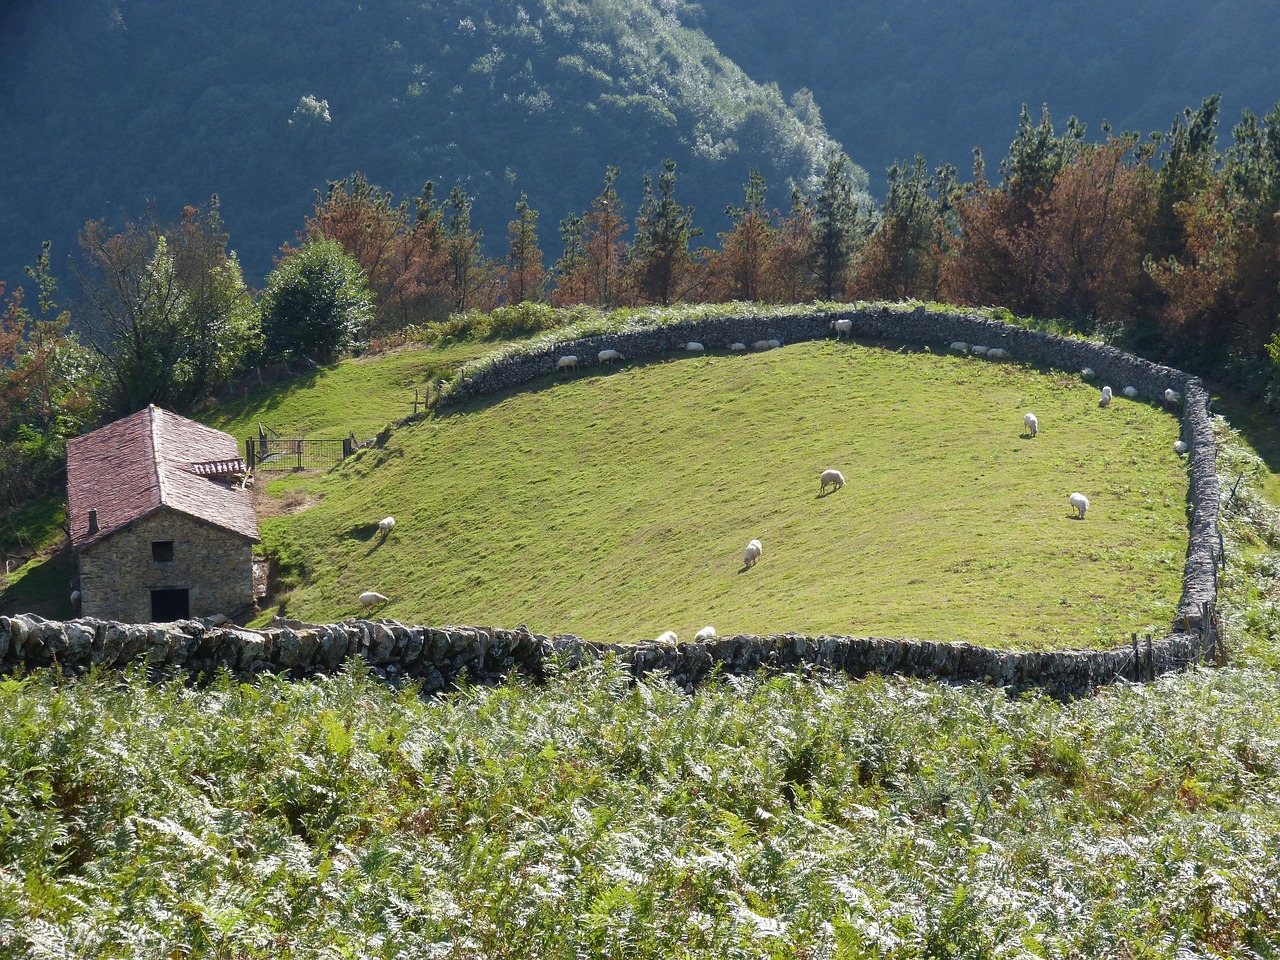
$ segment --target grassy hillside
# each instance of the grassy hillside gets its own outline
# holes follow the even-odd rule
[[[686,638],[707,622],[726,632],[797,632],[913,636],[1034,648],[1119,643],[1132,631],[1164,629],[1178,599],[1185,542],[1186,467],[1171,451],[1178,423],[1150,405],[1121,401],[1099,410],[1096,389],[1070,377],[978,360],[824,342],[750,356],[707,356],[628,366],[605,375],[565,379],[400,429],[383,450],[367,450],[325,476],[277,481],[271,489],[298,511],[263,522],[264,544],[280,556],[297,587],[285,598],[288,615],[318,621],[358,615],[357,593],[374,588],[393,599],[381,613],[409,622],[495,624],[623,642],[673,629]],[[818,472],[827,466],[842,469],[848,482],[840,492],[818,497]],[[1069,519],[1067,495],[1084,491],[1093,504],[1086,522]],[[744,571],[741,551],[753,536],[765,543],[761,564]],[[1040,417],[1040,437],[1021,438],[1023,414],[1030,409]],[[372,527],[386,513],[398,519],[393,535],[383,544]]]

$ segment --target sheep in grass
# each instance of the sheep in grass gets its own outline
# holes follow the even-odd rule
[[[1080,375],[1084,380],[1092,379],[1095,375],[1095,371],[1091,368],[1086,366],[1080,371]]]
[[[833,487],[833,492],[839,490],[845,483],[842,473],[838,470],[832,469],[828,469],[821,472],[820,477],[820,495],[825,494],[826,487],[829,485]]]
[[[1069,501],[1073,514],[1078,513],[1079,519],[1084,519],[1089,506],[1089,500],[1084,494],[1077,492],[1073,492],[1069,497]]]
[[[1033,438],[1037,436],[1038,432],[1038,420],[1035,414],[1029,412],[1024,415],[1024,427],[1027,436]]]
[[[678,641],[678,637],[675,631],[667,630],[654,639],[653,643],[661,645],[675,645]]]
[[[363,591],[359,596],[360,603],[368,609],[377,605],[389,602],[389,598],[375,591]]]
[[[971,345],[964,341],[952,341],[949,346],[951,350],[963,353],[968,353]]]
[[[681,349],[691,352],[702,352],[706,349],[703,344],[699,342],[690,341],[681,345]]]
[[[982,345],[973,345],[970,349],[973,355],[984,356],[988,354],[990,349],[988,346]]]
[[[623,361],[624,357],[618,350],[610,348],[599,351],[597,358],[598,362],[602,364]]]
[[[742,352],[747,350],[746,344],[741,342],[735,342],[729,345],[729,350],[733,352]]]
[[[379,521],[377,525],[378,529],[384,539],[384,541],[394,527],[396,522],[393,517],[389,516]]]
[[[576,355],[565,355],[558,358],[556,366],[556,371],[558,372],[571,370],[575,372],[578,368],[579,360]]]
[[[1109,386],[1103,386],[1099,402],[1099,406],[1104,408],[1110,405],[1113,397],[1112,388]]]
[[[1163,397],[1166,404],[1171,406],[1175,406],[1179,403],[1181,398],[1179,393],[1171,388],[1167,388],[1164,392]]]
[[[1009,355],[1008,350],[1004,348],[990,348],[987,353],[987,359],[1000,360],[1007,359]]]
[[[829,325],[830,329],[840,338],[852,337],[853,324],[852,320],[848,318],[831,321]]]
[[[1122,392],[1125,397],[1130,399],[1134,399],[1138,397],[1139,393],[1138,389],[1131,385],[1129,385],[1124,387]]]
[[[744,565],[749,568],[753,566],[759,559],[762,553],[762,545],[759,539],[752,539],[747,546],[744,555]]]
[[[717,632],[714,626],[708,625],[699,630],[695,635],[695,641],[699,642],[711,639],[717,637]]]
[[[776,339],[770,339],[757,341],[752,344],[752,349],[758,351],[764,351],[781,347],[781,341]]]
[[[1174,447],[1175,453],[1181,456],[1187,454],[1189,450],[1188,444],[1185,441],[1179,440],[1175,442]]]

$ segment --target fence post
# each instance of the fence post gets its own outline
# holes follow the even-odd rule
[[[1156,668],[1154,658],[1153,644],[1151,635],[1148,633],[1146,636],[1146,648],[1148,667],[1149,678],[1152,682],[1156,680]]]
[[[255,453],[254,438],[246,438],[246,463],[249,470],[253,469],[255,465]]]
[[[1141,661],[1139,653],[1138,635],[1136,632],[1131,634],[1133,662],[1133,681],[1140,682],[1142,678],[1141,673]]]

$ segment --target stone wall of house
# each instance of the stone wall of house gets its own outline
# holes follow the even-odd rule
[[[152,619],[151,594],[152,589],[188,589],[191,616],[199,617],[234,613],[253,604],[252,543],[224,530],[165,508],[86,548],[79,556],[79,584],[82,615],[126,622],[146,622]],[[173,542],[173,560],[167,561],[153,560],[152,543],[158,541]]]

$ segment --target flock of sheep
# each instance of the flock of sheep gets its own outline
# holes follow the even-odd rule
[[[986,357],[993,360],[1008,359],[1009,353],[1005,349],[970,344],[962,340],[949,343],[950,350]],[[825,495],[829,486],[834,492],[840,490],[845,482],[842,472],[835,469],[825,469],[819,473],[819,496]],[[1072,492],[1068,498],[1072,514],[1083,521],[1089,508],[1089,500],[1082,492]],[[751,539],[744,553],[744,570],[753,567],[762,556],[762,542],[758,539]],[[370,590],[359,594],[360,603],[368,609],[386,603],[390,600],[381,593]],[[853,327],[852,320],[840,319],[829,322],[830,329],[839,338],[852,338]],[[572,354],[557,357],[556,373],[579,370],[579,356]],[[621,362],[626,359],[618,349],[606,348],[597,352],[597,362],[601,364]],[[1039,421],[1034,413],[1028,412],[1023,417],[1025,436],[1035,438],[1039,431]],[[763,351],[782,347],[781,341],[774,339],[754,341],[750,350]],[[377,527],[384,541],[395,526],[395,518],[388,516],[378,522]],[[1113,389],[1108,385],[1101,388],[1099,407],[1106,408],[1112,403]],[[704,641],[717,636],[716,629],[708,624],[696,633],[695,641]],[[675,644],[678,639],[676,631],[667,630],[653,640],[661,644]],[[1165,390],[1163,397],[1166,404],[1175,408],[1181,401],[1180,395],[1170,388]],[[681,350],[697,353],[705,352],[705,346],[699,342],[691,341],[680,345]],[[1123,388],[1122,393],[1127,398],[1133,399],[1139,395],[1138,389],[1131,385]],[[1185,442],[1178,440],[1174,446],[1176,454],[1185,455],[1189,448]],[[748,351],[747,344],[735,341],[728,348],[734,352]],[[1095,377],[1094,369],[1085,367],[1079,373],[1086,380]]]

